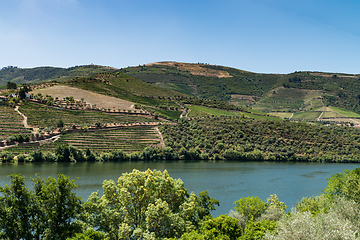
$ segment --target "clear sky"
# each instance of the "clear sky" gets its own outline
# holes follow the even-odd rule
[[[9,0],[0,0],[0,67],[12,65],[22,67],[51,66],[67,67],[92,63],[119,68],[158,61],[200,62],[228,66],[255,72],[272,73],[286,73],[303,70],[351,73],[360,73],[360,0],[354,0],[205,0],[184,0],[180,1],[168,0]]]

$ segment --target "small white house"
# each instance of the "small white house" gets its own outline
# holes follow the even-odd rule
[[[30,99],[31,95],[29,93],[25,93],[25,99],[28,100]]]
[[[10,97],[16,98],[14,97],[19,97],[19,95],[14,93],[13,93],[9,95],[11,96]]]
[[[0,96],[0,101],[1,103],[6,102],[8,101],[8,97],[2,96]]]

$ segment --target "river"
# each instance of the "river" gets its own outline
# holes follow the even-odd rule
[[[211,214],[215,217],[227,213],[236,205],[232,203],[242,197],[257,196],[264,200],[272,194],[277,194],[279,200],[285,202],[289,211],[303,197],[307,197],[319,194],[321,190],[325,188],[329,177],[336,172],[341,172],[345,169],[353,169],[360,166],[360,164],[312,163],[297,163],[289,162],[285,163],[267,162],[230,162],[196,161],[192,162],[186,161],[177,161],[171,162],[162,161],[158,162],[107,162],[85,163],[42,163],[10,164],[0,164],[0,187],[10,183],[10,178],[6,176],[15,173],[21,173],[27,177],[27,186],[31,188],[30,177],[34,177],[37,172],[43,178],[50,176],[55,177],[61,173],[73,179],[78,178],[75,183],[80,186],[75,190],[84,202],[93,191],[102,190],[102,180],[114,179],[114,181],[125,172],[130,172],[134,169],[144,170],[148,169],[167,170],[171,177],[182,179],[187,189],[197,194],[202,191],[207,190],[210,197],[220,200],[220,206]]]

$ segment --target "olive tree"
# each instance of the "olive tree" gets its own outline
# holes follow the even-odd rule
[[[210,211],[215,209],[214,205],[219,202],[213,199],[208,198],[206,193],[200,198],[193,193],[189,194],[181,179],[175,179],[171,178],[166,170],[162,172],[150,169],[144,172],[138,170],[134,170],[130,173],[125,173],[120,177],[116,183],[112,180],[103,182],[104,195],[100,197],[98,192],[92,193],[85,205],[86,213],[83,218],[89,225],[105,233],[111,239],[161,239],[174,237],[179,238],[185,232],[195,228],[195,224],[203,218]]]

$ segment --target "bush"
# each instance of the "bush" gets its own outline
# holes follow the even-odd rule
[[[236,205],[234,209],[241,214],[243,214],[246,218],[250,220],[254,220],[259,217],[260,217],[262,213],[264,213],[268,205],[267,203],[262,201],[260,198],[256,197],[243,197],[233,203]]]
[[[310,211],[302,212],[293,212],[289,215],[284,216],[278,223],[278,231],[273,235],[267,232],[263,239],[330,239],[357,239],[358,231],[360,227],[360,223],[359,219],[360,211],[359,204],[351,200],[347,200],[344,198],[335,198],[334,202],[327,213],[322,212],[313,217]]]
[[[59,119],[57,123],[57,127],[62,128],[64,127],[64,123],[62,119]]]

